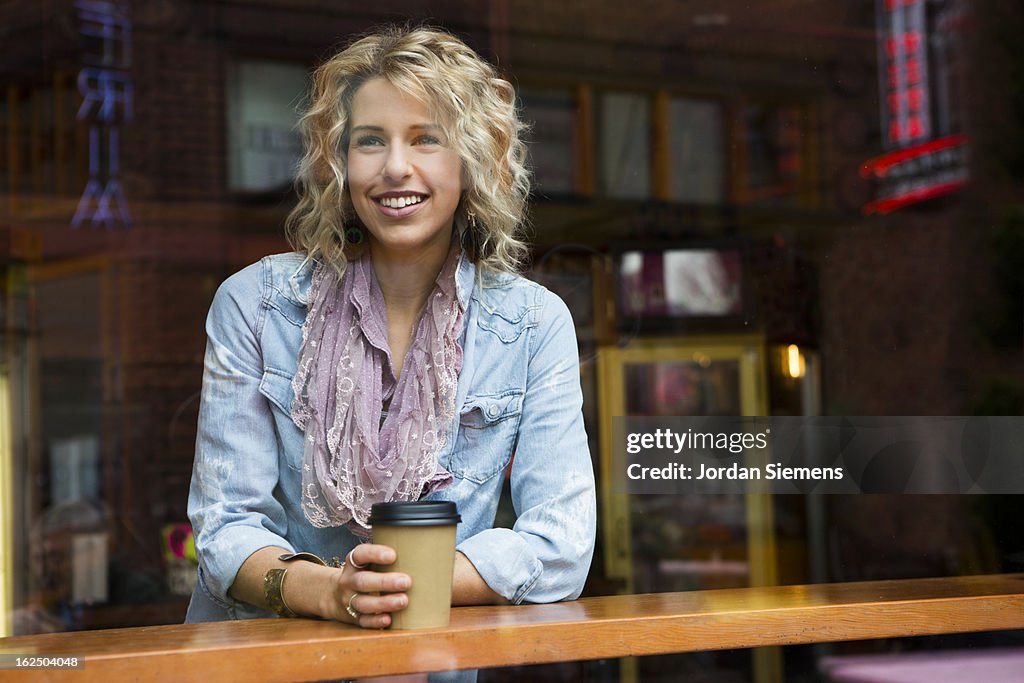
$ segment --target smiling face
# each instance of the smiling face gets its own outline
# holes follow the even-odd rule
[[[450,243],[454,215],[462,192],[462,161],[451,147],[442,128],[431,119],[425,104],[401,91],[384,78],[373,78],[360,87],[353,99],[347,159],[347,180],[353,207],[369,233],[369,246],[375,255],[402,258],[434,257],[443,260]]]

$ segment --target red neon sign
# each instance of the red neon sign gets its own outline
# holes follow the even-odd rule
[[[925,37],[925,0],[880,0],[878,16],[880,79],[883,125],[886,146],[899,147],[927,139],[932,134],[929,108],[927,44]]]
[[[876,213],[882,215],[889,213],[905,206],[952,193],[964,187],[967,182],[965,178],[936,184],[920,188],[901,194],[874,201],[864,206],[862,211],[866,214]]]
[[[867,178],[873,175],[877,178],[885,177],[891,168],[901,163],[933,153],[948,149],[957,148],[965,145],[967,141],[966,135],[959,134],[942,138],[905,148],[870,159],[862,164],[860,172],[862,177]]]
[[[860,171],[862,177],[873,180],[879,185],[878,192],[879,198],[863,207],[864,214],[886,214],[908,205],[955,192],[967,184],[966,149],[967,137],[963,135],[953,135],[895,151],[872,159],[862,164]]]
[[[967,184],[967,137],[959,134],[930,139],[934,135],[948,133],[949,126],[941,116],[934,127],[931,115],[937,104],[945,114],[949,103],[943,99],[941,89],[933,93],[930,89],[932,77],[943,78],[943,62],[940,57],[935,74],[929,74],[930,42],[928,15],[942,10],[939,0],[876,0],[880,99],[883,144],[889,152],[861,164],[860,175],[872,183],[875,200],[862,207],[865,214],[885,214],[906,206],[954,192]],[[942,101],[932,102],[936,93]]]

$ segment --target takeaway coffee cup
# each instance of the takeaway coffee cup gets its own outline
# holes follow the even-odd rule
[[[405,609],[392,613],[392,629],[418,629],[446,627],[449,622],[457,524],[461,521],[455,503],[440,501],[378,503],[372,506],[369,521],[373,531],[373,542],[391,547],[396,551],[397,559],[394,564],[377,566],[377,571],[406,573],[412,578],[412,588],[407,592],[409,602]]]

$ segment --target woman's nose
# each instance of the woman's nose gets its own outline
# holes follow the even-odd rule
[[[392,145],[389,149],[385,162],[383,171],[386,178],[392,180],[400,180],[409,176],[411,172],[411,168],[407,150],[401,145]]]

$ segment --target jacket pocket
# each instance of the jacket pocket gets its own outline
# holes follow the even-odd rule
[[[447,468],[453,475],[479,483],[483,483],[507,467],[515,447],[522,408],[523,390],[510,390],[497,394],[469,396],[460,412],[457,438]]]
[[[294,394],[292,387],[292,376],[269,367],[264,371],[258,390],[269,402],[279,442],[280,461],[293,470],[301,471],[304,442],[304,435],[291,419],[291,410]]]
[[[286,415],[290,416],[291,407],[294,396],[292,388],[292,377],[282,372],[269,368],[264,371],[259,387],[260,392],[275,406]]]

